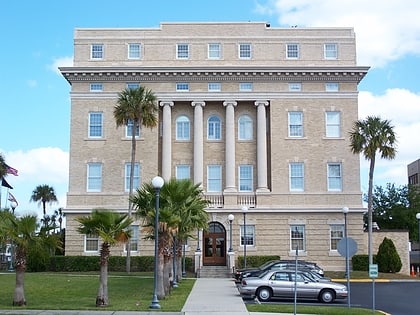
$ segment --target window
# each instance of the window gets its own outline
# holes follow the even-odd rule
[[[132,137],[133,125],[133,121],[131,120],[129,120],[126,126],[126,136],[127,138],[131,138]],[[137,138],[140,137],[140,125],[137,125],[135,133],[135,137]]]
[[[177,59],[188,59],[189,57],[189,45],[187,44],[177,44]]]
[[[181,116],[176,119],[176,140],[190,140],[190,122],[187,116]]]
[[[104,55],[104,46],[101,44],[93,44],[91,47],[91,59],[103,59]]]
[[[141,86],[140,85],[139,83],[127,83],[126,87],[130,90],[137,89]]]
[[[241,140],[252,140],[253,136],[253,123],[251,117],[247,115],[243,115],[239,117],[238,125],[238,139]]]
[[[91,138],[101,138],[103,135],[103,113],[101,112],[92,112],[90,113],[89,114],[89,130],[88,130],[90,139]]]
[[[220,165],[208,165],[207,170],[207,191],[210,192],[221,192],[222,190],[222,180],[221,176],[222,174]]]
[[[304,189],[304,164],[300,162],[289,163],[290,184],[290,190],[293,191],[303,191]]]
[[[217,83],[213,82],[212,83],[208,83],[208,91],[211,92],[220,92],[221,90],[221,83]]]
[[[247,43],[243,43],[239,44],[239,58],[242,59],[250,59],[251,57],[251,44]]]
[[[241,234],[240,238],[241,240],[241,244],[239,245],[244,246],[245,243],[248,246],[254,246],[255,244],[254,239],[255,241],[255,226],[246,224],[244,227],[244,225],[241,225],[241,229],[240,234]],[[245,231],[244,232],[244,228],[245,226]]]
[[[212,116],[210,116],[208,120],[207,132],[207,136],[208,140],[220,140],[221,138],[221,121],[219,117],[214,115]]]
[[[139,163],[135,163],[134,166],[133,186],[133,190],[136,190],[139,186],[140,188],[140,167]],[[125,166],[125,191],[128,192],[129,192],[130,184],[131,164],[132,163],[126,163]]]
[[[327,173],[328,171],[327,177],[328,175],[328,190],[331,191],[341,191],[342,189],[342,177],[341,164],[339,163],[329,163]]]
[[[177,83],[176,86],[176,91],[181,92],[188,92],[189,90],[189,84],[187,83]]]
[[[292,251],[296,251],[296,247],[299,251],[305,251],[305,226],[303,225],[291,225],[290,227],[290,231],[291,243],[290,241],[291,246],[290,250]]]
[[[135,43],[131,43],[129,44],[128,45],[128,59],[140,59],[141,57],[141,44]]]
[[[299,45],[297,44],[287,44],[286,48],[287,50],[287,54],[286,54],[288,59],[298,59],[299,57]]]
[[[344,226],[342,225],[331,225],[330,228],[330,250],[337,250],[337,245],[340,240],[344,237]]]
[[[288,84],[289,90],[289,91],[294,92],[300,92],[302,89],[302,84],[300,83],[290,83]]]
[[[244,191],[248,192],[253,191],[253,166],[251,165],[240,165],[239,168],[239,191],[245,192]]]
[[[102,164],[100,163],[88,163],[87,168],[87,191],[90,192],[100,192],[102,187]]]
[[[329,137],[336,138],[341,136],[340,128],[341,129],[340,123],[341,119],[341,112],[331,111],[330,112],[326,112],[326,137]]]
[[[242,92],[249,92],[253,90],[253,84],[250,82],[244,82],[239,84],[239,90]]]
[[[103,84],[101,83],[93,83],[91,84],[90,85],[90,92],[102,92],[103,90]]]
[[[96,234],[86,234],[85,237],[85,252],[98,252],[99,250],[99,236]]]
[[[289,121],[289,137],[303,137],[303,113],[301,112],[290,112],[288,113],[289,117],[288,119]]]
[[[339,83],[333,82],[328,82],[325,84],[325,88],[326,92],[338,92],[339,90]]]
[[[328,43],[324,45],[324,55],[325,59],[337,59],[338,57],[338,53],[337,44],[333,43]]]
[[[208,44],[208,58],[211,59],[220,59],[221,57],[221,45],[218,43],[212,43]]]
[[[130,252],[137,252],[138,250],[139,231],[139,226],[137,225],[134,225],[130,226],[131,233],[130,242]],[[127,246],[125,246],[125,251],[127,251]]]
[[[190,165],[177,165],[176,168],[176,178],[177,180],[190,179]]]

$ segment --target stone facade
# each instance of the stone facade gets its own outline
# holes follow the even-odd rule
[[[191,180],[202,185],[205,196],[212,202],[208,209],[209,221],[217,223],[225,230],[225,237],[212,253],[227,257],[228,244],[232,244],[233,263],[217,259],[217,264],[235,264],[236,257],[244,251],[242,232],[245,224],[250,238],[246,250],[249,255],[278,255],[284,258],[294,257],[295,253],[292,243],[303,244],[298,256],[315,261],[328,270],[344,269],[344,259],[335,251],[333,231],[344,231],[343,206],[349,207],[348,234],[358,242],[360,254],[367,252],[363,237],[363,210],[360,183],[359,156],[350,153],[348,132],[358,116],[358,85],[369,69],[356,65],[356,40],[353,28],[273,28],[264,23],[162,23],[159,28],[117,29],[76,29],[74,35],[74,66],[59,69],[71,86],[71,125],[69,187],[65,212],[67,221],[66,255],[98,255],[96,251],[86,251],[85,237],[76,233],[75,217],[88,214],[94,208],[106,208],[126,213],[128,194],[125,190],[125,166],[130,160],[131,139],[125,135],[125,128],[116,128],[113,111],[119,93],[130,84],[141,84],[156,93],[160,106],[159,127],[154,129],[142,128],[137,144],[137,157],[140,168],[140,183],[148,182],[159,173],[165,180],[177,176],[178,166],[188,166]],[[207,256],[210,242],[208,234],[198,231],[199,240],[190,240],[185,252],[203,264],[212,263]],[[101,164],[99,191],[88,191],[88,163]],[[102,133],[99,137],[91,137],[88,132],[92,126],[89,113],[100,113]],[[153,244],[141,240],[141,226],[137,250],[132,255],[153,255]],[[179,139],[178,133],[179,117],[186,117],[189,130],[188,138]],[[217,117],[221,132],[216,138],[209,136],[211,117]],[[298,189],[292,189],[290,166],[296,162],[300,168],[296,178]],[[209,166],[215,166],[222,172],[220,177],[209,176]],[[228,214],[235,214],[232,224],[232,240],[229,235]],[[113,249],[113,255],[126,255],[122,246]],[[327,123],[327,113],[334,113],[338,119]],[[294,122],[289,113],[297,113],[301,120]],[[244,205],[248,208],[245,223],[241,209]],[[133,56],[129,55],[131,47],[139,50]],[[292,234],[297,225],[302,233]],[[333,135],[327,133],[327,128],[334,129]],[[242,169],[252,172],[244,176]],[[210,189],[210,181],[218,183]]]

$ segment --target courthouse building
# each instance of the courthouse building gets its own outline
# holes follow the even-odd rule
[[[246,241],[246,255],[278,255],[283,259],[294,259],[297,246],[299,258],[314,261],[327,270],[345,270],[344,260],[337,251],[337,244],[344,234],[343,206],[350,209],[347,219],[349,235],[357,242],[359,253],[365,253],[359,157],[350,152],[348,132],[358,117],[358,85],[369,69],[356,63],[356,38],[353,28],[278,28],[259,22],[230,22],[226,23],[163,23],[157,28],[77,28],[74,33],[74,66],[59,68],[71,87],[71,126],[69,184],[66,209],[66,255],[99,255],[100,240],[94,236],[77,234],[75,217],[89,214],[94,208],[108,208],[122,213],[127,212],[131,143],[131,126],[117,128],[113,114],[119,92],[127,88],[146,87],[156,94],[159,107],[159,124],[155,129],[139,128],[134,179],[137,188],[159,174],[166,180],[173,178],[189,178],[202,186],[205,198],[209,200],[209,230],[197,231],[198,239],[189,239],[185,254],[197,260],[200,266],[214,265],[231,266],[243,254]],[[133,223],[132,256],[153,255],[154,243],[143,240],[141,221]],[[112,255],[127,255],[122,245],[112,248]],[[230,234],[229,213],[234,215]],[[247,208],[246,216],[241,210]]]

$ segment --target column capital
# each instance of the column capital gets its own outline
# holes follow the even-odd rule
[[[174,102],[172,101],[160,101],[159,105],[162,107],[167,106],[167,105],[171,107],[175,106],[174,105]]]
[[[266,100],[256,100],[254,103],[254,105],[258,107],[258,106],[262,105],[264,106],[268,106],[269,104],[270,103]]]
[[[230,105],[235,106],[237,106],[237,102],[234,100],[227,100],[223,102],[223,106],[225,106],[225,107]]]
[[[192,101],[191,104],[193,107],[198,106],[204,107],[206,105],[205,102],[206,101]]]

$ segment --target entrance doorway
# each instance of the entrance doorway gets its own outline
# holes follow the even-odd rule
[[[208,231],[203,234],[203,246],[204,250],[203,265],[226,266],[226,231],[223,225],[217,222],[210,222]]]

